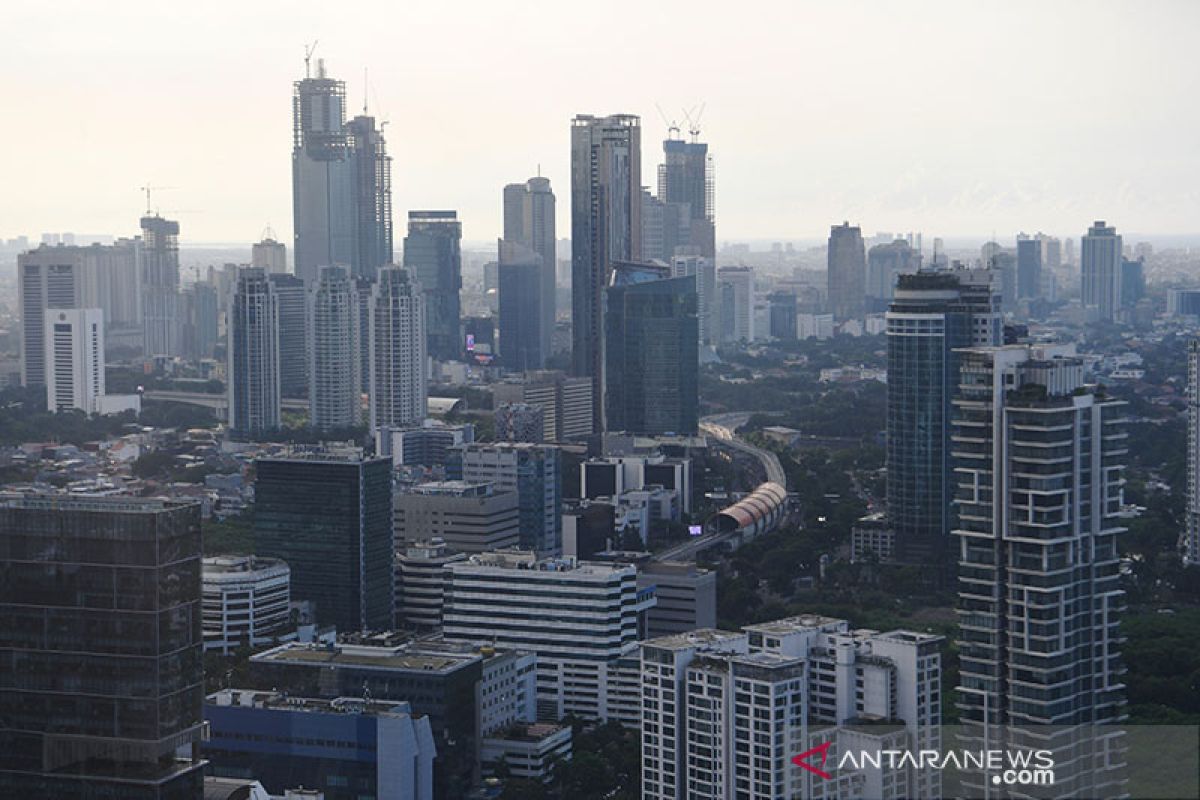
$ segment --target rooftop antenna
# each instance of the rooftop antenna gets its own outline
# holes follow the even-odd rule
[[[673,139],[681,133],[677,121],[668,119],[660,104],[656,103],[656,108],[668,129],[668,139]]]
[[[692,142],[695,143],[698,141],[698,137],[701,131],[700,126],[700,122],[707,104],[702,102],[694,118],[693,117],[690,110],[685,109],[683,112],[689,124],[689,132],[692,138]]]
[[[313,42],[305,47],[305,55],[304,59],[305,63],[305,67],[306,79],[311,77],[310,68],[310,64],[311,58],[316,49],[319,40],[314,40]]]

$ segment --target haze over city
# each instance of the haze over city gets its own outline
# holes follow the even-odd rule
[[[1126,231],[1148,235],[1195,233],[1200,166],[1195,98],[1200,80],[1190,41],[1200,26],[1200,5],[1190,2],[1057,4],[869,3],[609,3],[603,9],[563,3],[364,4],[334,12],[323,3],[17,3],[5,4],[10,40],[0,55],[12,121],[0,133],[8,191],[0,200],[0,233],[7,236],[57,229],[123,235],[146,203],[139,186],[159,185],[151,204],[181,222],[183,242],[248,242],[270,224],[283,241],[291,241],[291,82],[304,76],[304,46],[315,41],[331,75],[347,81],[348,111],[357,113],[366,97],[371,113],[386,121],[396,208],[456,208],[469,241],[487,241],[500,233],[498,185],[540,169],[567,198],[570,118],[579,112],[639,114],[648,150],[668,134],[664,116],[687,130],[683,109],[704,109],[699,123],[717,168],[718,240],[822,238],[831,222],[849,219],[869,230],[924,230],[933,235],[985,237],[1038,228],[1078,236],[1095,217],[1113,220]],[[643,184],[654,186],[654,161],[643,160]]]

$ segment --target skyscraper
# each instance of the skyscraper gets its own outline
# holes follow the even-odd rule
[[[370,426],[373,433],[381,427],[401,427],[418,424],[425,418],[427,397],[424,316],[424,302],[420,287],[411,280],[408,270],[393,266],[381,269],[372,293],[369,309],[369,382]]]
[[[197,281],[182,291],[180,309],[181,351],[186,358],[195,360],[212,357],[217,342],[220,305],[216,287],[210,283]]]
[[[541,305],[545,298],[543,290],[544,267],[541,256],[520,243],[498,240],[499,257],[498,274],[500,357],[507,368],[523,371],[541,369],[547,354],[543,347],[547,343]]]
[[[591,377],[593,383],[594,429],[600,431],[603,425],[603,297],[614,261],[641,261],[642,230],[640,193],[641,179],[640,118],[632,115],[616,115],[605,117],[579,115],[572,120],[571,137],[572,207],[572,369],[574,375]]]
[[[918,272],[921,266],[921,257],[904,239],[898,239],[889,243],[873,246],[868,252],[866,279],[866,310],[870,313],[885,311],[893,298],[898,276]]]
[[[1101,320],[1113,320],[1121,306],[1121,281],[1122,237],[1116,233],[1115,227],[1108,226],[1101,220],[1096,222],[1081,239],[1081,297],[1084,307],[1090,310]]]
[[[158,499],[27,496],[0,499],[0,573],[0,695],[0,796],[11,798],[104,797],[125,800],[201,800],[204,763],[199,756],[202,727],[201,538],[199,505]]]
[[[864,244],[859,227],[846,223],[832,226],[828,244],[827,264],[829,307],[836,320],[858,319],[864,315],[866,287],[866,260]]]
[[[270,274],[287,273],[286,245],[274,239],[272,234],[268,232],[261,241],[252,244],[252,253],[251,266],[263,268]]]
[[[313,601],[319,623],[336,625],[339,631],[384,630],[392,626],[393,592],[393,551],[391,461],[386,458],[363,458],[360,451],[296,451],[282,458],[260,459],[256,462],[255,540],[257,555],[282,559],[290,566],[292,599]]]
[[[425,295],[427,352],[435,360],[450,361],[459,359],[462,353],[460,290],[462,286],[461,237],[461,225],[454,211],[410,211],[408,217],[408,234],[405,238],[403,260],[404,264]]]
[[[239,269],[228,307],[227,386],[230,429],[239,434],[252,437],[261,432],[279,428],[281,419],[280,360],[280,304],[273,281],[262,268]]]
[[[316,285],[310,289],[308,305],[308,329],[310,333],[309,364],[309,382],[310,426],[320,429],[343,428],[358,425],[361,420],[361,400],[359,304],[348,269],[340,266],[322,267]]]
[[[605,386],[605,430],[645,434],[695,434],[698,424],[698,355],[699,325],[697,315],[696,279],[691,276],[672,278],[668,267],[618,263],[613,265],[612,284],[607,291],[606,303]]]
[[[706,144],[696,140],[697,129],[691,142],[669,138],[663,141],[664,161],[658,168],[658,200],[664,203],[686,207],[688,244],[700,248],[700,255],[710,259],[715,259],[715,192],[713,163]]]
[[[309,386],[308,344],[310,334],[308,326],[308,293],[304,280],[294,275],[285,273],[272,273],[267,276],[278,302],[278,326],[280,393],[283,398],[308,398]]]
[[[699,322],[700,345],[711,345],[717,342],[719,313],[715,261],[711,258],[700,256],[698,247],[690,247],[685,249],[678,249],[671,260],[673,277],[694,276],[696,280],[697,300],[697,311]]]
[[[56,248],[41,247],[37,250],[21,254],[18,260],[18,278],[21,308],[22,330],[22,384],[26,386],[44,386],[46,382],[46,321],[52,309],[79,308],[84,301],[82,266],[74,257],[67,257]]]
[[[957,273],[919,273],[901,276],[886,321],[888,347],[887,450],[888,510],[899,557],[906,561],[936,564],[947,549],[952,528],[951,505],[954,484],[950,454],[951,401],[959,381],[958,348],[1002,344],[1000,301],[988,271],[964,271]]]
[[[720,323],[718,341],[723,342],[750,342],[755,338],[754,319],[754,272],[752,267],[736,266],[718,268],[716,276],[717,284],[717,305]]]
[[[364,114],[345,122],[345,83],[326,76],[323,60],[318,60],[316,77],[307,76],[295,84],[293,99],[293,192],[295,243],[295,274],[309,282],[317,279],[319,267],[336,264],[348,267],[354,276],[372,279],[380,267],[392,261],[392,236],[390,159],[382,133],[375,127],[375,118]]]
[[[447,469],[449,477],[476,483],[492,483],[497,491],[517,492],[520,515],[520,547],[552,555],[561,553],[562,505],[561,452],[557,447],[524,443],[471,443],[456,447]]]
[[[1124,458],[1127,451],[1123,429],[1124,403],[1083,382],[1085,367],[1071,345],[1016,345],[963,351],[954,423],[959,589],[960,717],[973,744],[997,747],[1029,735],[1054,754],[1056,797],[1121,797],[1117,774],[1124,762],[1125,740],[1120,730],[1092,728],[1122,721],[1125,703],[1119,619],[1124,603],[1118,568]]]
[[[1041,240],[1023,235],[1017,239],[1017,299],[1035,299],[1041,296],[1043,263],[1042,252],[1043,248]]]
[[[180,284],[178,242],[179,223],[156,215],[141,217],[143,243],[142,298],[145,351],[147,355],[160,355],[175,356],[180,354],[179,341],[178,297]]]
[[[527,180],[524,184],[510,184],[504,188],[504,241],[522,244],[540,257],[537,328],[542,358],[550,356],[551,342],[555,321],[556,297],[555,287],[556,253],[555,197],[552,191],[549,179],[538,176]],[[502,256],[499,263],[505,263]]]
[[[45,327],[45,352],[47,409],[53,413],[77,408],[89,415],[101,412],[101,399],[105,393],[104,324],[101,309],[59,309],[48,312]]]
[[[1200,565],[1200,340],[1193,339],[1188,342],[1188,392],[1187,396],[1188,428],[1187,453],[1188,487],[1185,528],[1180,539],[1180,550],[1184,565]]]
[[[798,332],[797,323],[797,297],[793,292],[779,291],[771,293],[768,297],[769,309],[769,333],[771,338],[783,341],[796,341]]]

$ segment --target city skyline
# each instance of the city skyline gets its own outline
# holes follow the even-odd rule
[[[1183,39],[1200,13],[1191,3],[1161,3],[1134,13],[1109,3],[1087,9],[1037,7],[1037,25],[1026,24],[1032,6],[985,11],[932,2],[918,8],[767,6],[762,29],[720,24],[728,10],[690,18],[669,7],[607,23],[583,42],[564,34],[580,21],[570,9],[508,10],[529,19],[504,53],[513,76],[550,75],[536,109],[517,101],[514,89],[481,67],[495,56],[489,38],[501,11],[480,5],[461,17],[455,58],[447,59],[439,37],[412,36],[412,47],[394,48],[395,31],[419,31],[437,22],[434,9],[380,9],[381,24],[366,30],[303,7],[293,14],[220,5],[200,11],[170,10],[172,25],[192,30],[187,42],[138,35],[166,22],[157,7],[141,6],[115,14],[85,7],[49,26],[34,6],[17,6],[12,25],[26,32],[0,62],[28,78],[14,85],[13,105],[42,120],[39,137],[25,137],[15,125],[0,136],[27,156],[8,168],[8,178],[30,191],[0,202],[5,237],[56,229],[121,234],[129,216],[147,209],[140,187],[151,184],[150,208],[177,220],[191,242],[253,242],[267,224],[290,241],[288,86],[304,75],[303,48],[314,40],[330,74],[347,83],[347,115],[367,112],[385,122],[393,164],[393,209],[457,208],[467,242],[489,241],[502,230],[494,192],[522,170],[568,185],[570,149],[563,129],[574,114],[600,109],[641,115],[650,151],[668,134],[657,105],[688,134],[681,108],[706,109],[699,124],[721,177],[716,203],[722,226],[717,240],[815,238],[834,220],[849,219],[869,231],[926,229],[955,237],[1033,227],[1078,235],[1092,219],[1107,219],[1133,235],[1193,233],[1200,159],[1189,145],[1188,112],[1173,101],[1197,88]],[[724,51],[755,53],[755,82],[715,62],[668,69],[652,46],[666,23],[683,38],[722,29]],[[104,114],[151,91],[162,106],[152,138],[106,120]],[[584,67],[604,46],[606,32],[644,50],[644,57],[595,75]],[[462,148],[464,132],[488,118],[493,148]],[[78,187],[65,199],[44,176],[51,162]],[[1109,59],[1087,43],[1120,38],[1123,58]],[[119,23],[128,34],[116,51],[96,32]],[[844,49],[821,31],[853,29],[856,46]],[[654,187],[656,160],[645,158],[640,183]],[[878,125],[887,110],[910,120],[905,126]],[[413,80],[432,64],[440,80]],[[1022,59],[1006,56],[1019,36]],[[180,158],[180,150],[198,150],[204,157]]]

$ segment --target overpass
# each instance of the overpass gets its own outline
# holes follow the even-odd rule
[[[206,408],[213,410],[218,419],[224,420],[228,418],[228,402],[226,394],[219,394],[170,390],[148,390],[143,393],[142,397],[144,401],[155,401],[181,403]],[[300,398],[283,398],[280,405],[284,410],[295,411],[307,411],[309,407],[308,400]]]

